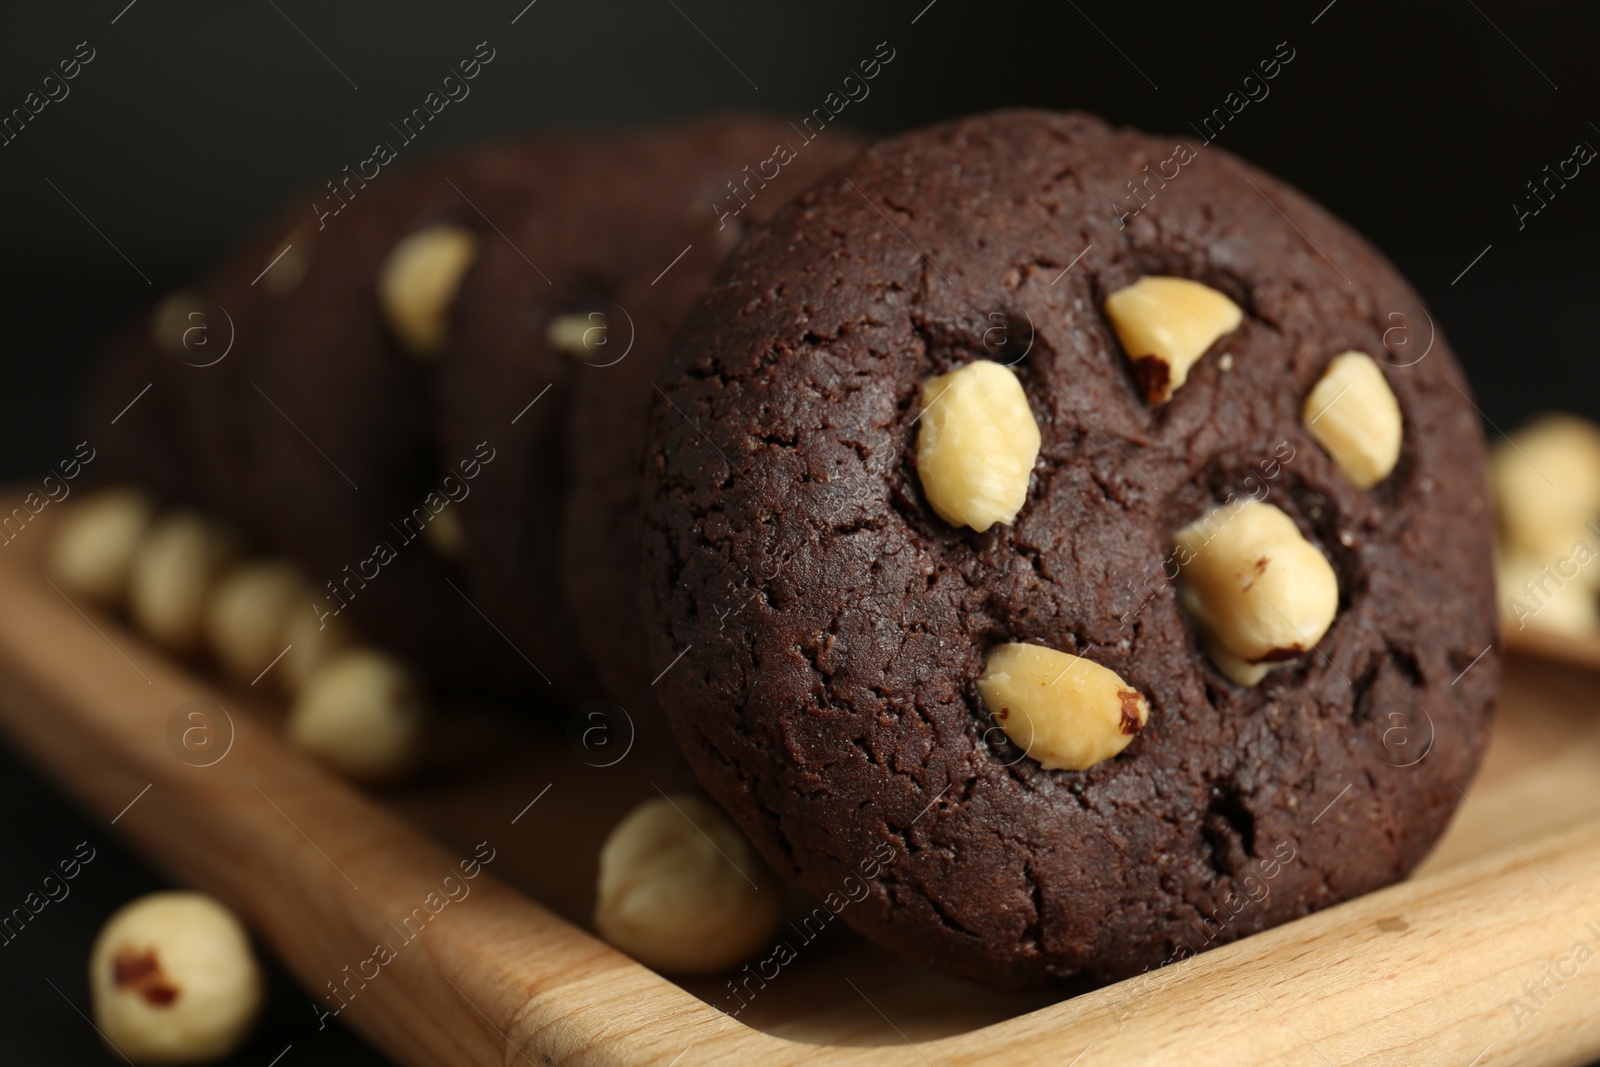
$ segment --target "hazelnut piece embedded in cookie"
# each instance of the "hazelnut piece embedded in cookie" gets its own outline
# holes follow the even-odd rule
[[[1334,358],[1308,395],[1302,409],[1302,420],[1313,439],[1328,453],[1352,484],[1362,489],[1370,489],[1389,475],[1399,459],[1403,434],[1403,422],[1400,405],[1377,363],[1370,356],[1358,351],[1347,351]]]
[[[712,974],[737,965],[770,945],[781,920],[782,906],[776,878],[724,814],[699,796],[683,794],[652,799],[638,806],[611,831],[600,852],[595,926],[606,940],[651,967],[673,973]]]
[[[1029,481],[1042,439],[1019,379],[1009,368],[989,360],[978,360],[951,372],[924,381],[916,458],[918,475],[930,505],[944,521],[983,532],[997,522],[1009,525],[1026,501]]]
[[[446,346],[451,305],[465,273],[477,255],[478,239],[472,231],[453,225],[435,225],[414,232],[397,243],[381,267],[378,280],[378,298],[385,317],[394,335],[409,352],[422,359],[439,355]]]
[[[211,897],[196,892],[163,892],[147,895],[122,907],[106,922],[94,944],[89,961],[89,987],[95,1026],[117,1053],[139,1063],[176,1064],[210,1062],[229,1055],[246,1039],[264,998],[264,982],[244,928],[232,912]]]
[[[1238,507],[1219,506],[1175,534],[1181,601],[1200,629],[1208,647],[1221,651],[1212,658],[1229,677],[1243,685],[1255,685],[1263,672],[1247,669],[1291,659],[1309,650],[1322,638],[1336,616],[1339,596],[1336,574],[1320,550],[1303,536],[1292,519],[1274,505],[1251,500]]]
[[[1148,722],[1149,708],[1145,697],[1113,671],[1086,658],[1034,644],[1008,643],[990,649],[978,687],[987,708],[1010,739],[1046,769],[1084,770],[1120,753]]]
[[[606,315],[600,312],[576,313],[558,316],[552,319],[547,328],[546,335],[547,343],[554,349],[582,361],[586,361],[606,344],[608,323]]]
[[[1189,371],[1216,340],[1238,328],[1242,320],[1242,310],[1224,294],[1201,283],[1185,278],[1148,276],[1108,296],[1103,307],[1132,365],[1140,388],[1149,404],[1163,404],[1185,383]]]

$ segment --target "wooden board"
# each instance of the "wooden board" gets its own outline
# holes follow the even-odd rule
[[[1447,837],[1411,881],[1128,982],[1070,999],[1008,996],[909,967],[836,927],[803,948],[733,1019],[722,982],[671,983],[608,947],[586,931],[598,844],[607,826],[656,786],[649,761],[636,753],[610,767],[588,766],[559,733],[544,734],[483,713],[463,713],[439,739],[439,768],[416,786],[373,798],[320,770],[274,734],[272,702],[257,691],[231,692],[155,650],[115,620],[71,602],[38,571],[51,515],[47,510],[0,554],[0,732],[172,877],[225,899],[313,994],[347,981],[340,1020],[405,1064],[979,1063],[1122,1064],[1574,1064],[1600,1057],[1600,962],[1574,963],[1575,943],[1600,950],[1600,705],[1593,675],[1549,661],[1512,659],[1493,748]],[[222,704],[232,725],[231,747],[207,767],[180,759],[167,734],[176,709],[197,698]],[[494,855],[467,895],[401,932],[401,925],[483,841]],[[351,979],[381,941],[396,951],[371,980]]]

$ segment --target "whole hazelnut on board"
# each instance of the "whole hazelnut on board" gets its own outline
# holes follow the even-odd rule
[[[152,638],[176,652],[191,652],[199,647],[205,605],[215,581],[238,554],[238,542],[224,526],[195,512],[180,510],[158,517],[136,546],[130,568],[128,594],[129,610],[135,625]]]
[[[258,1015],[264,997],[264,982],[242,923],[226,908],[210,896],[193,892],[159,892],[134,900],[113,914],[96,938],[89,961],[89,984],[94,1024],[118,1053],[139,1064],[185,1064],[209,1062],[226,1056],[242,1045]]]
[[[335,654],[356,645],[357,638],[353,628],[336,615],[319,613],[311,602],[293,604],[288,613],[280,647],[288,648],[276,669],[281,687],[292,696],[302,691],[318,668]]]
[[[1009,525],[1026,501],[1029,482],[1041,444],[1041,435],[1018,377],[1007,367],[988,360],[978,360],[923,382],[915,463],[925,495],[937,514],[953,526],[965,525],[982,532],[997,522]]]
[[[414,766],[419,756],[427,718],[423,696],[411,673],[392,657],[372,648],[355,648],[335,654],[315,670],[291,708],[284,728],[289,741],[353,780],[376,783],[400,778]]]
[[[1576,547],[1587,548],[1589,554],[1569,553],[1555,559],[1543,561],[1518,549],[1502,547],[1496,552],[1496,580],[1502,626],[1511,630],[1533,629],[1579,637],[1600,633],[1600,601],[1596,598],[1595,582],[1600,576],[1600,561],[1593,556],[1595,546],[1580,544]]]
[[[1555,558],[1567,553],[1575,540],[1586,537],[1584,526],[1600,517],[1600,428],[1574,415],[1546,414],[1512,434],[1492,451],[1490,471],[1504,539],[1514,547],[1539,558]]]
[[[1142,694],[1110,669],[1083,657],[1034,644],[1010,643],[997,646],[987,654],[984,672],[977,685],[986,707],[1010,739],[1046,769],[1084,770],[1122,752],[1148,721],[1149,706]]]
[[[297,606],[309,603],[309,593],[298,569],[286,561],[266,559],[246,562],[227,571],[218,581],[205,608],[204,629],[208,648],[229,673],[240,680],[252,681],[284,651],[290,614]]]
[[[154,504],[145,492],[131,486],[115,486],[90,491],[79,500],[68,504],[53,530],[47,563],[49,575],[69,594],[83,594],[111,607],[124,603],[135,548],[156,514]]]
[[[735,966],[770,946],[781,921],[782,901],[777,879],[723,812],[693,794],[682,794],[645,801],[617,824],[604,843],[599,858],[598,895],[594,917],[597,930],[609,942],[651,968],[678,974],[713,974]]]

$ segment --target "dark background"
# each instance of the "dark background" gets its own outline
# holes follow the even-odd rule
[[[1286,178],[1356,226],[1400,265],[1431,307],[1473,379],[1491,436],[1550,406],[1599,415],[1594,317],[1600,312],[1600,161],[1588,166],[1520,229],[1512,203],[1583,141],[1600,150],[1595,7],[1572,0],[1461,0],[1405,5],[1365,0],[1222,4],[1054,0],[1034,5],[963,0],[738,4],[720,0],[527,0],[468,5],[247,0],[237,3],[97,0],[84,4],[11,6],[0,17],[0,114],[7,113],[86,40],[96,57],[0,154],[0,477],[35,478],[73,450],[72,412],[97,346],[113,326],[181,284],[257,220],[356,161],[482,40],[496,49],[495,61],[401,154],[401,163],[490,137],[551,128],[626,128],[725,107],[809,112],[885,39],[897,56],[839,121],[875,133],[895,132],[958,114],[1011,105],[1088,108],[1112,120],[1183,136],[1284,41],[1296,56],[1215,142]],[[0,956],[0,1030],[7,1064],[114,1062],[63,997],[88,1010],[83,968],[96,927],[115,906],[163,883],[115,844],[112,828],[84,818],[0,746],[0,907],[10,908],[83,839],[100,850],[64,902],[49,906]],[[236,1063],[297,1065],[370,1062],[348,1034],[316,1031],[308,999],[278,977],[266,1021]]]

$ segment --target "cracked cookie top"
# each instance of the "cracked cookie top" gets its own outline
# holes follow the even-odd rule
[[[1003,985],[1115,980],[1382,886],[1409,872],[1442,831],[1485,745],[1496,678],[1482,436],[1459,367],[1412,290],[1372,247],[1302,195],[1217,149],[1110,128],[1086,115],[1018,111],[974,117],[884,141],[801,196],[735,251],[677,339],[654,407],[643,494],[644,570],[657,688],[690,764],[774,866],[823,897],[886,844],[894,851],[844,920],[877,943],[960,976]],[[932,420],[965,433],[955,464],[935,469],[918,438]],[[959,371],[985,361],[1004,365],[977,390],[958,394]],[[1054,684],[1086,661],[1082,693]]]

